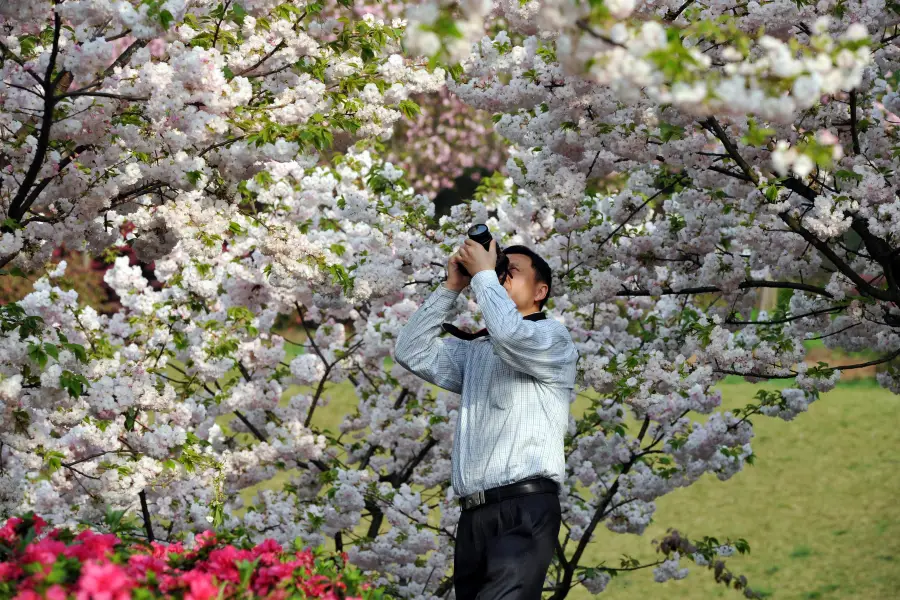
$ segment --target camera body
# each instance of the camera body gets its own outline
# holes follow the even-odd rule
[[[467,232],[468,237],[483,246],[489,252],[491,242],[493,238],[488,228],[485,224],[474,224]],[[497,246],[497,259],[495,271],[501,284],[505,282],[506,277],[508,273],[509,259],[502,251],[498,244]],[[469,277],[470,275],[463,265],[458,265],[460,272],[465,276]]]

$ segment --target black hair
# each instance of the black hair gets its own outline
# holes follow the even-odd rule
[[[529,257],[535,272],[535,281],[547,284],[548,289],[547,294],[539,303],[539,308],[543,309],[545,304],[549,298],[552,287],[552,271],[548,263],[536,253],[528,247],[520,245],[515,245],[503,248],[503,253],[507,255],[514,254],[524,255]]]

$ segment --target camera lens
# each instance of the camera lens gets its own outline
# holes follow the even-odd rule
[[[468,237],[474,241],[482,245],[487,250],[489,249],[492,236],[488,228],[485,224],[477,224],[468,229]]]

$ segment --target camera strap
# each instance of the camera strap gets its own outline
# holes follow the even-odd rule
[[[484,328],[474,333],[464,331],[450,323],[443,323],[442,327],[444,331],[459,339],[469,341],[484,337],[489,335],[488,329]],[[545,320],[547,317],[545,313],[541,312],[536,312],[523,317],[524,320],[535,321]]]

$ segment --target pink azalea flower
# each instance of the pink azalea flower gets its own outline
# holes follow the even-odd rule
[[[66,600],[67,596],[65,589],[61,586],[57,584],[53,584],[49,589],[45,591],[44,596],[44,600]]]
[[[166,561],[150,555],[142,554],[135,554],[129,557],[127,571],[128,575],[133,578],[141,580],[145,578],[148,571],[158,574],[163,573],[167,567]]]
[[[89,530],[85,530],[78,534],[75,539],[81,544],[74,544],[66,549],[65,556],[74,557],[84,561],[92,559],[104,559],[109,553],[113,552],[114,548],[120,541],[114,534],[97,534]]]
[[[217,597],[219,589],[215,584],[211,574],[194,570],[184,573],[181,577],[182,582],[188,583],[189,591],[185,596],[185,600],[210,600]]]
[[[230,581],[236,583],[240,582],[240,574],[235,562],[244,560],[251,561],[255,558],[252,552],[247,550],[240,550],[230,545],[226,547],[214,550],[210,554],[206,564],[206,569],[215,576],[219,581]]]
[[[134,583],[120,566],[113,564],[101,564],[95,561],[89,561],[83,565],[76,595],[77,600],[130,600],[132,587],[134,587]]]
[[[22,519],[15,517],[10,517],[0,530],[0,539],[10,542],[14,541],[16,537],[15,528],[18,524],[22,523]]]
[[[0,581],[7,581],[15,579],[21,576],[23,572],[21,568],[17,564],[10,562],[0,562]]]
[[[152,550],[152,554],[154,558],[167,559],[170,554],[182,554],[185,550],[181,541],[173,544],[162,544],[158,542],[151,542]]]
[[[55,563],[58,555],[66,553],[66,545],[64,542],[47,538],[28,544],[20,561],[23,564],[25,564],[37,562],[45,566],[50,566]]]

